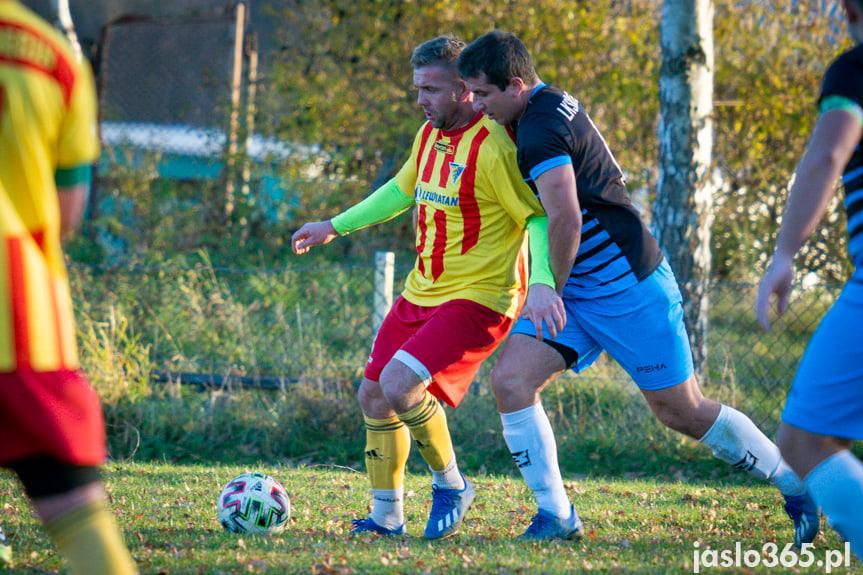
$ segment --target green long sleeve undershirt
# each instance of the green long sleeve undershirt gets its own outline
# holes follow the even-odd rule
[[[538,216],[534,215],[527,219],[526,226],[529,236],[529,247],[531,256],[529,285],[540,283],[556,289],[555,280],[550,266],[548,238],[547,233],[548,220],[547,216]]]
[[[336,231],[340,235],[345,235],[363,228],[393,219],[411,207],[414,203],[414,198],[406,195],[402,192],[393,178],[357,204],[333,218],[331,222]]]
[[[397,185],[395,179],[391,179],[359,203],[333,218],[331,222],[338,235],[345,235],[366,227],[387,221],[401,214],[414,204],[414,198],[404,194]],[[547,225],[547,216],[534,216],[528,218],[526,225],[529,235],[529,243],[531,258],[529,285],[541,283],[555,289],[554,277],[551,271],[548,252]]]

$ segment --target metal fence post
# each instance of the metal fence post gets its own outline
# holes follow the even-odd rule
[[[375,333],[377,332],[382,323],[384,318],[392,306],[393,298],[393,288],[394,264],[395,256],[393,252],[377,251],[375,255],[374,293],[373,328]]]

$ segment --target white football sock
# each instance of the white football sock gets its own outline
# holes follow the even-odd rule
[[[828,524],[850,543],[852,550],[859,558],[863,558],[863,463],[847,450],[843,450],[820,463],[805,478],[807,489],[815,502],[827,518]]]
[[[464,479],[458,467],[455,455],[452,459],[442,471],[436,471],[430,468],[432,472],[432,484],[440,488],[447,489],[455,489],[460,490],[465,488]]]
[[[373,505],[370,517],[379,525],[388,529],[395,529],[404,523],[404,499],[403,497],[404,487],[393,489],[372,489],[373,501]]]
[[[566,518],[570,516],[571,505],[565,491],[558,463],[556,443],[550,423],[541,403],[539,402],[529,407],[512,413],[500,413],[504,438],[513,458],[527,485],[535,495],[538,508],[549,512],[560,518]]]
[[[731,407],[723,405],[716,420],[708,431],[699,441],[711,449],[714,455],[721,460],[747,472],[760,479],[766,479],[784,495],[792,496],[805,494],[805,488],[802,482],[784,461],[777,446],[764,435],[746,415]]]

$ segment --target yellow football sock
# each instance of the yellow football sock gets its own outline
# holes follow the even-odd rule
[[[135,575],[138,571],[112,514],[105,502],[90,502],[69,512],[46,526],[48,535],[68,562],[72,572],[78,575]]]
[[[402,487],[404,483],[405,467],[408,459],[410,448],[410,434],[404,424],[396,416],[386,419],[374,419],[364,415],[366,430],[365,462],[372,489],[394,489]]]
[[[418,406],[399,416],[408,428],[421,454],[433,471],[443,471],[450,462],[454,459],[455,455],[445,413],[435,398],[426,391],[424,399]]]

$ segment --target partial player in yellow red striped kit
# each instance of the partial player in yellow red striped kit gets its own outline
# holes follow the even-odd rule
[[[108,506],[97,468],[105,459],[105,436],[100,401],[79,367],[74,320],[61,241],[81,220],[89,188],[90,167],[99,154],[94,81],[88,64],[80,58],[62,35],[28,9],[14,0],[0,0],[0,273],[4,277],[0,284],[0,465],[16,471],[48,533],[76,574],[131,574],[137,571]]]
[[[411,57],[418,103],[428,119],[416,135],[410,157],[395,177],[367,198],[331,220],[304,224],[292,237],[292,246],[298,255],[352,231],[387,220],[415,206],[417,211],[416,262],[406,281],[405,289],[386,317],[375,339],[359,394],[367,431],[365,457],[374,502],[370,516],[354,521],[354,532],[371,531],[387,535],[405,534],[403,499],[404,470],[412,437],[433,473],[433,506],[423,535],[430,540],[455,534],[476,494],[458,468],[441,400],[454,407],[460,403],[481,362],[491,354],[508,333],[524,299],[527,285],[525,231],[529,227],[532,251],[535,240],[544,234],[542,207],[519,175],[512,133],[472,110],[472,100],[454,66],[464,43],[451,37],[439,37],[418,46]],[[546,255],[544,269],[547,282],[551,274]]]

